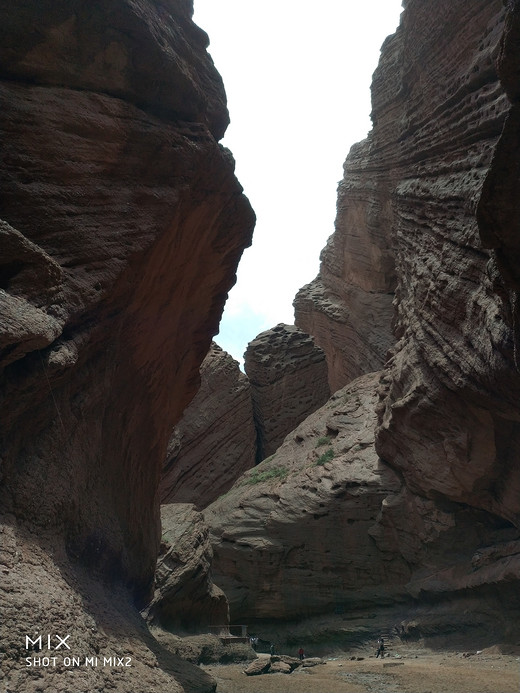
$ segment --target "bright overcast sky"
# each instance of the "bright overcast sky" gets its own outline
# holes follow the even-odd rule
[[[239,267],[237,284],[230,294],[216,342],[240,361],[247,345],[258,333],[281,322],[294,323],[292,301],[299,288],[314,279],[319,270],[319,255],[334,227],[337,185],[342,176],[342,166],[351,145],[365,137],[370,127],[370,90],[371,76],[378,63],[381,45],[386,36],[394,32],[399,20],[402,0],[322,0],[318,3],[310,0],[195,0],[195,22],[211,36],[209,51],[225,83],[231,120],[223,144],[230,148],[236,159],[236,173],[258,217],[252,247],[245,251]]]

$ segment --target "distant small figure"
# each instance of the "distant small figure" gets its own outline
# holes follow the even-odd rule
[[[304,651],[302,647],[300,647],[298,651],[298,656],[300,660],[303,660],[305,657]]]
[[[384,645],[384,641],[382,636],[380,636],[377,642],[378,647],[377,651],[376,656],[377,659],[380,655],[382,659],[383,657],[384,659],[384,649],[385,649]]]
[[[257,651],[258,637],[254,636],[251,636],[250,641],[250,643],[252,647],[255,652]]]
[[[273,655],[275,654],[275,646],[276,645],[272,644],[270,646],[270,654]]]

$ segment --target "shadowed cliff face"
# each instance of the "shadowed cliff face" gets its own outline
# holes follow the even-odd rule
[[[520,49],[520,5],[516,2],[512,2],[507,17],[498,60],[498,71],[502,85],[506,92],[511,105],[505,125],[494,155],[491,167],[485,180],[478,210],[479,228],[483,244],[487,248],[493,249],[491,254],[490,271],[495,281],[496,290],[508,296],[513,326],[514,354],[516,368],[519,368],[518,348],[519,342],[518,309],[518,292],[520,288],[520,216],[518,212],[518,202],[520,190],[520,140],[518,133],[520,117],[519,60],[518,56]]]
[[[214,342],[200,369],[201,385],[197,394],[183,414],[182,418],[174,429],[169,442],[161,478],[160,491],[161,503],[192,503],[200,510],[228,491],[238,476],[255,464],[256,439],[250,383],[235,360]]]
[[[90,6],[83,2],[47,2],[38,0],[0,9],[0,129],[3,147],[0,174],[0,388],[0,449],[2,481],[0,500],[9,525],[23,525],[47,536],[58,536],[73,564],[81,564],[111,580],[121,578],[141,599],[149,589],[159,542],[159,518],[156,491],[172,422],[177,420],[198,386],[198,369],[214,333],[243,248],[250,243],[254,215],[234,175],[231,155],[217,144],[228,120],[222,83],[206,51],[207,36],[191,22],[191,2],[114,1]],[[21,564],[11,577],[29,591],[35,589]],[[16,612],[16,600],[7,607]]]

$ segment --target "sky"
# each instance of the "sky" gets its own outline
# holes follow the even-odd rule
[[[281,322],[294,324],[293,300],[299,288],[313,280],[318,273],[320,252],[334,229],[337,186],[343,174],[343,164],[351,146],[365,137],[370,128],[370,85],[384,39],[397,28],[402,0],[323,0],[319,2],[307,0],[195,0],[194,21],[210,35],[209,51],[224,81],[231,121],[222,144],[230,148],[236,160],[236,174],[257,215],[252,247],[244,252],[237,274],[237,283],[230,293],[215,341],[240,362],[248,343],[261,332]]]

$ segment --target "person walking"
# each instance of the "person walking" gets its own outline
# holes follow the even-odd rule
[[[378,647],[377,651],[376,656],[377,659],[380,655],[382,659],[383,657],[384,659],[384,649],[385,649],[384,645],[384,641],[382,636],[380,636],[377,642]]]
[[[305,657],[304,651],[302,647],[300,647],[298,651],[298,656],[300,660],[303,660]]]

